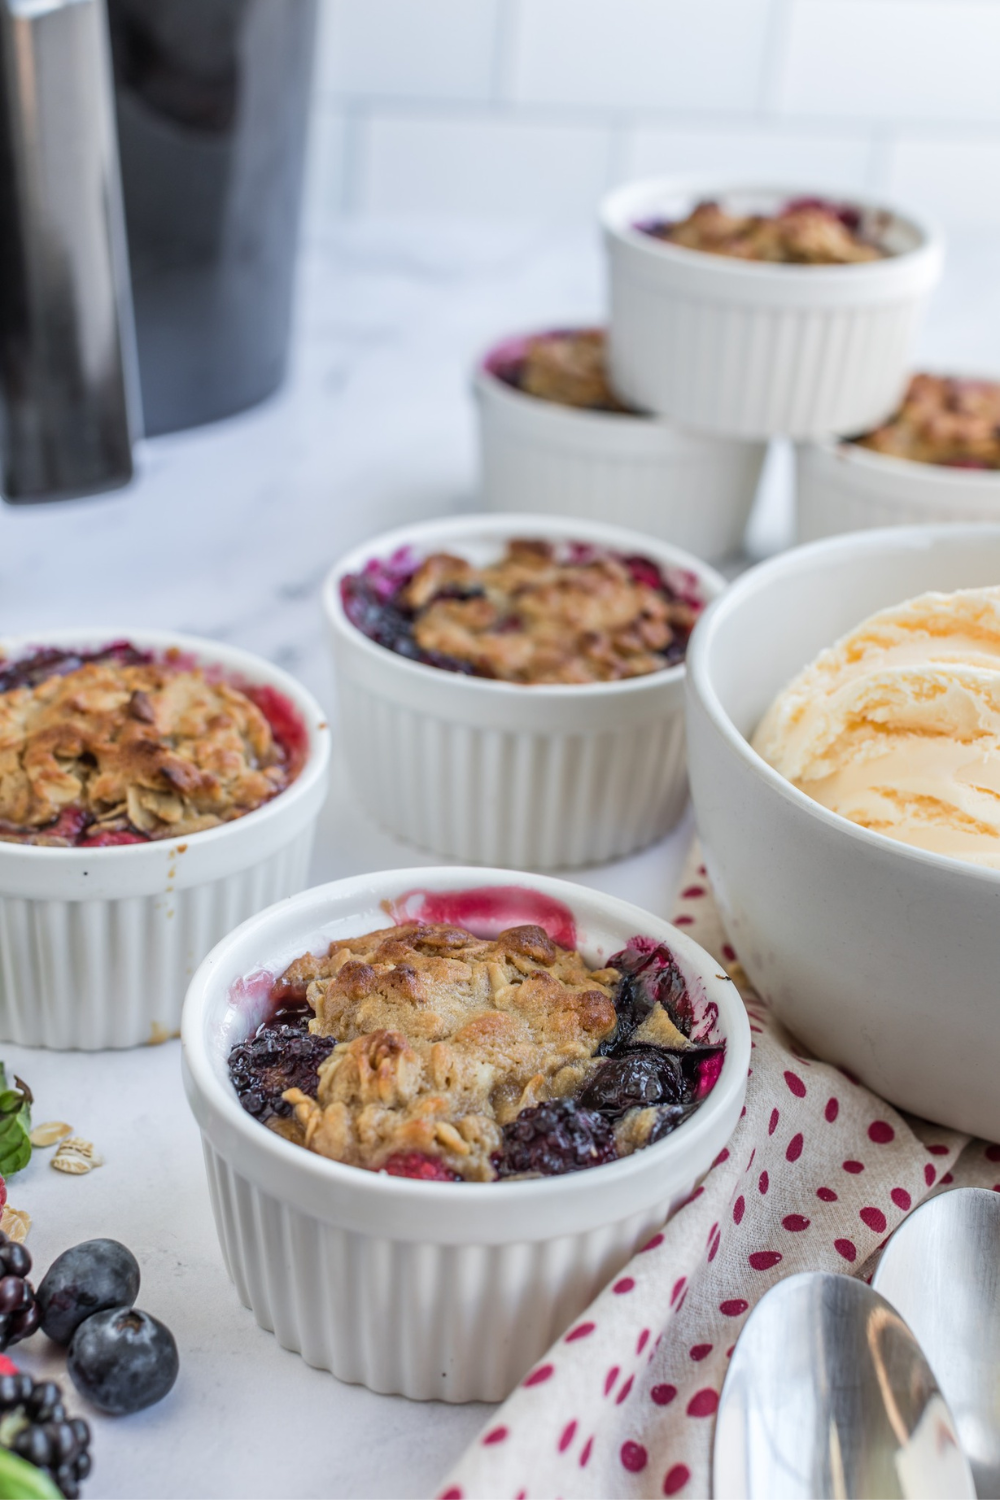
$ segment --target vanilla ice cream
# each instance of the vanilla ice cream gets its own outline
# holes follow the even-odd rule
[[[1000,586],[950,593],[929,593],[875,614],[823,652],[779,694],[760,722],[752,742],[759,754],[792,783],[822,805],[860,825],[922,849],[1000,869]]]

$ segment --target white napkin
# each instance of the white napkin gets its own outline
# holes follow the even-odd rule
[[[548,1497],[708,1496],[714,1415],[730,1354],[751,1307],[782,1276],[805,1270],[837,1271],[870,1278],[885,1238],[930,1193],[955,1184],[1000,1189],[1000,1148],[898,1113],[842,1071],[807,1057],[749,987],[725,934],[695,849],[674,920],[725,965],[740,987],[750,1018],[754,1046],[744,1117],[695,1194],[567,1331],[500,1408],[439,1490],[439,1500],[544,1500]]]

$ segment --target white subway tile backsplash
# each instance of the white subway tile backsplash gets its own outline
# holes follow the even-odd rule
[[[995,0],[793,0],[777,86],[777,106],[785,114],[886,121],[1000,121],[1000,4]]]
[[[757,104],[761,84],[770,0],[506,0],[513,8],[513,39],[508,90],[514,101],[635,110],[652,107],[750,110]]]
[[[378,111],[361,123],[360,178],[353,206],[370,213],[431,214],[578,220],[594,217],[597,201],[609,182],[611,130],[594,125],[550,123],[502,115],[455,111],[441,115]]]
[[[485,100],[491,95],[499,6],[503,0],[321,0],[319,86],[323,92],[355,98],[364,96],[458,100]]]
[[[707,129],[694,125],[665,127],[641,123],[627,134],[622,177],[698,174],[804,188],[816,187],[864,192],[869,186],[871,143],[862,135],[768,128],[750,121]]]
[[[989,138],[966,138],[900,137],[888,151],[886,192],[901,203],[917,206],[949,229],[990,228],[1000,231],[1000,195],[993,186],[1000,181],[1000,135],[1000,131]]]

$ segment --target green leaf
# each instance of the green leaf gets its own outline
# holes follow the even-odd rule
[[[61,1500],[61,1492],[42,1471],[8,1450],[0,1447],[0,1500]]]
[[[16,1088],[9,1088],[4,1065],[0,1062],[0,1176],[6,1178],[23,1169],[30,1159],[32,1147],[29,1137],[31,1126],[30,1104],[32,1100],[30,1089],[15,1077]]]

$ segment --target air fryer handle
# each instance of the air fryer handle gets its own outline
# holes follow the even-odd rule
[[[65,498],[124,485],[133,475],[132,445],[142,426],[117,144],[105,0],[0,0],[0,492],[11,504]]]

